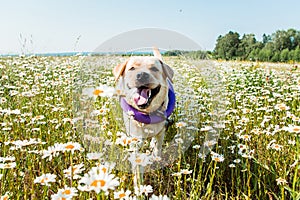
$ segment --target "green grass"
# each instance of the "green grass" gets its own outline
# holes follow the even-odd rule
[[[177,98],[177,106],[171,118],[175,121],[166,134],[164,145],[165,156],[162,161],[168,161],[165,167],[148,170],[144,175],[144,185],[150,185],[153,191],[148,189],[149,194],[136,194],[128,160],[130,149],[135,148],[135,139],[125,135],[120,108],[115,97],[82,98],[81,90],[101,85],[114,86],[114,79],[111,72],[112,68],[127,58],[121,57],[31,57],[0,58],[0,148],[0,196],[12,199],[48,199],[55,198],[55,194],[66,199],[113,199],[117,191],[128,191],[126,195],[140,199],[149,199],[161,195],[166,195],[172,199],[300,199],[299,163],[300,155],[299,147],[300,105],[300,71],[291,71],[292,66],[285,64],[209,61],[191,60],[180,57],[166,58],[166,62],[176,71],[174,82]],[[150,140],[144,145],[143,153],[151,152]],[[40,177],[47,173],[55,175],[53,180]],[[82,124],[82,116],[92,119],[87,124]],[[94,116],[89,115],[95,110],[99,113]],[[73,167],[68,176],[66,170]],[[120,144],[125,138],[128,143]],[[90,152],[100,152],[101,154],[90,154]],[[84,130],[83,125],[89,126]]]

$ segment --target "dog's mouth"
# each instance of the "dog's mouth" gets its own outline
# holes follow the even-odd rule
[[[155,96],[159,93],[161,87],[159,84],[156,88],[152,89],[149,88],[145,86],[140,86],[142,87],[137,88],[137,93],[133,96],[134,101],[139,108],[142,109],[146,109],[151,103]]]

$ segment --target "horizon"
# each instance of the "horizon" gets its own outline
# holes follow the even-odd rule
[[[131,55],[129,54],[136,55],[149,54],[153,54],[153,51],[142,51],[135,50],[131,51],[121,51],[115,52],[117,51],[112,52],[106,51],[107,52],[95,51],[75,51],[57,52],[53,52],[33,53],[27,53],[23,54],[17,53],[7,53],[1,54],[0,52],[0,57],[8,57],[27,56],[72,56],[81,55],[86,56],[90,55],[94,56],[111,55]],[[159,49],[162,55],[166,53],[166,52],[179,51],[194,52],[199,50],[176,50],[178,49],[170,50],[165,50]]]
[[[210,2],[196,1],[187,2],[169,0],[161,2],[157,0],[149,2],[133,0],[130,4],[122,1],[107,2],[92,0],[88,2],[67,0],[62,2],[57,0],[46,2],[40,2],[35,0],[31,0],[24,2],[19,2],[14,0],[2,2],[2,6],[3,10],[0,15],[0,23],[3,31],[0,34],[0,54],[19,54],[23,51],[36,54],[43,53],[78,52],[92,52],[100,45],[114,37],[129,31],[148,28],[156,28],[174,31],[191,39],[202,48],[199,50],[209,51],[213,51],[218,36],[227,34],[230,31],[237,32],[241,35],[251,33],[255,34],[257,40],[261,42],[263,34],[270,35],[278,30],[286,30],[290,28],[299,30],[300,28],[298,21],[300,14],[297,9],[300,5],[299,1],[288,0],[284,2],[280,2],[267,0],[262,2],[257,0],[250,2],[242,2],[233,0],[226,2],[214,1]],[[133,39],[130,43],[134,43]]]

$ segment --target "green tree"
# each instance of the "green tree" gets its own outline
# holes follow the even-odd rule
[[[250,54],[252,51],[252,50],[256,48],[256,44],[257,42],[254,34],[244,34],[241,40],[240,41],[238,50],[238,54],[243,60],[247,59]]]
[[[287,32],[287,34],[290,40],[290,49],[288,50],[295,50],[300,43],[300,32],[294,29],[288,29]]]
[[[280,61],[284,62],[289,60],[289,49],[285,48],[287,49],[282,50],[280,54]]]
[[[270,61],[273,62],[279,62],[280,60],[280,52],[279,51],[275,51],[277,52],[273,53],[273,55]]]
[[[290,60],[295,61],[294,57],[295,59],[295,50],[290,50],[288,53],[288,60]]]
[[[300,43],[300,36],[299,31],[297,31],[294,29],[288,29],[287,31],[283,30],[281,30],[275,31],[277,32],[273,34],[273,39],[274,45],[276,50],[281,51],[285,49],[292,50],[296,48]]]
[[[225,36],[220,35],[217,39],[215,48],[212,55],[216,58],[220,58],[228,60],[231,59],[252,60],[269,61],[277,62],[280,61],[287,61],[289,60],[300,61],[300,31],[291,28],[287,30],[278,30],[274,33],[270,35],[263,34],[262,41],[257,41],[254,34],[244,34],[240,40],[238,32],[229,31]]]
[[[270,35],[266,35],[265,32],[262,37],[263,38],[262,42],[264,45],[269,42],[273,40],[272,39]]]
[[[262,49],[261,49],[258,56],[260,61],[269,61],[271,59],[272,55],[272,51],[269,49],[264,48]]]
[[[273,34],[273,36],[274,46],[276,50],[281,51],[284,49],[289,48],[290,44],[290,40],[286,32],[287,31],[281,30],[275,31],[277,32]]]
[[[221,36],[221,35],[218,37],[216,45],[214,51],[216,58],[220,58],[228,60],[230,59],[237,58],[238,54],[238,47],[240,42],[239,35],[237,32],[228,31],[230,32],[225,35],[226,36]]]
[[[300,61],[300,48],[298,45],[295,50],[294,56],[293,59],[295,61]]]
[[[262,61],[269,61],[271,59],[274,52],[274,44],[271,42],[267,42],[269,43],[266,43],[264,47],[260,50],[258,57],[259,60]]]
[[[257,48],[253,49],[250,53],[248,57],[248,60],[252,61],[256,61],[259,60],[259,56],[260,48]]]

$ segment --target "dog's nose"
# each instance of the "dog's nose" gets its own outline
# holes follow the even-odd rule
[[[149,75],[149,74],[145,72],[141,72],[136,75],[136,79],[139,81],[144,81],[148,80],[150,76]]]

